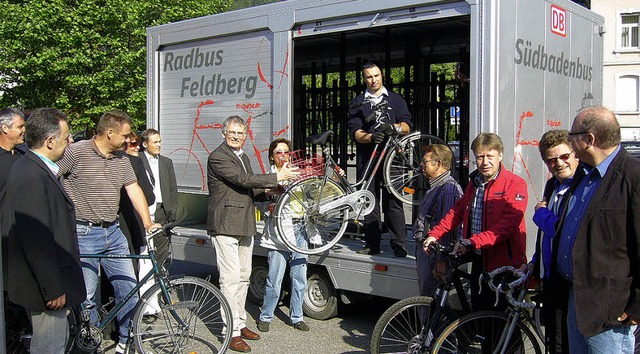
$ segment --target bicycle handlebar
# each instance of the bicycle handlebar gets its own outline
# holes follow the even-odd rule
[[[174,221],[168,222],[163,225],[160,227],[153,230],[149,233],[145,235],[145,237],[148,241],[154,237],[166,232],[180,224],[180,223],[186,219],[186,212],[182,209],[176,214],[180,215]]]
[[[490,272],[486,272],[482,274],[479,280],[480,284],[480,292],[482,287],[482,281],[485,277],[488,277],[488,284],[491,290],[495,291],[496,297],[496,302],[494,306],[496,306],[499,300],[498,293],[505,293],[508,303],[515,307],[526,309],[532,309],[536,306],[535,302],[528,302],[516,300],[513,296],[513,291],[521,287],[528,279],[530,272],[524,272],[512,266],[502,266]],[[495,277],[505,273],[509,273],[518,277],[517,279],[508,283],[501,281],[497,287],[494,283]]]

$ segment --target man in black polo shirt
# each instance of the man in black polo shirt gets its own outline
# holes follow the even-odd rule
[[[363,177],[367,163],[376,144],[383,143],[385,136],[382,132],[375,132],[375,121],[367,122],[367,118],[381,102],[386,101],[385,113],[389,116],[383,122],[391,125],[402,134],[410,133],[411,127],[410,114],[406,103],[401,96],[385,88],[382,82],[382,73],[377,65],[371,62],[364,65],[362,72],[367,88],[364,94],[358,95],[351,103],[349,113],[348,128],[356,142],[357,150],[357,159],[356,164],[358,181]],[[382,168],[376,175],[374,181],[369,185],[369,189],[376,197],[376,203],[373,211],[364,217],[365,223],[363,231],[365,235],[365,248],[356,252],[361,254],[372,255],[380,253],[381,232],[381,218],[379,198],[381,190],[383,210],[391,239],[390,243],[396,257],[404,257],[408,254],[405,246],[406,234],[406,226],[403,205],[401,201],[390,194],[382,182]]]

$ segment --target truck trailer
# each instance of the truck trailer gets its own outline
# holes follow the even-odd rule
[[[208,154],[222,142],[222,121],[236,114],[248,123],[248,138],[243,150],[251,156],[253,171],[268,171],[267,149],[273,138],[286,137],[294,142],[294,148],[318,152],[306,143],[306,137],[330,129],[335,133],[328,143],[333,156],[353,180],[355,145],[346,128],[349,101],[365,89],[360,70],[363,63],[374,59],[383,71],[385,87],[404,96],[412,115],[413,129],[455,142],[461,156],[455,165],[461,184],[465,186],[470,167],[467,162],[470,142],[480,132],[495,132],[504,140],[504,167],[526,179],[529,194],[527,254],[532,255],[537,230],[531,219],[549,174],[538,153],[538,140],[546,130],[568,128],[580,108],[602,104],[603,17],[567,0],[395,0],[291,0],[147,28],[147,127],[160,130],[163,138],[163,153],[173,160],[179,186],[179,204],[188,211],[188,223],[179,228],[174,241],[174,257],[196,264],[215,265],[215,254],[206,231],[207,189],[206,165]],[[414,257],[396,258],[388,248],[375,257],[354,253],[364,245],[358,237],[359,230],[354,224],[346,237],[332,250],[309,258],[309,282],[303,309],[312,318],[330,318],[338,312],[338,303],[352,301],[356,295],[381,296],[398,299],[418,294]],[[256,246],[250,298],[260,302],[266,269],[266,250]],[[409,230],[416,208],[406,207]],[[443,67],[452,68],[449,76],[441,74]]]

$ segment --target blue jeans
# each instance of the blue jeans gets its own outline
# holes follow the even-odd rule
[[[96,325],[100,320],[95,301],[95,297],[99,278],[99,266],[101,265],[109,279],[114,289],[116,303],[122,300],[136,285],[136,278],[133,267],[132,260],[117,258],[82,258],[81,260],[87,293],[85,304],[91,311],[91,322]],[[76,227],[80,254],[130,254],[127,241],[117,223],[107,228],[77,224]],[[120,343],[128,341],[130,318],[138,300],[136,293],[124,306],[118,314],[117,318],[119,329]]]
[[[282,283],[287,263],[289,259],[291,285],[290,308],[290,315],[291,323],[294,324],[303,321],[303,311],[302,307],[307,280],[307,256],[294,252],[275,250],[268,251],[268,258],[269,270],[266,282],[264,299],[259,318],[260,322],[271,322],[274,316],[275,309],[279,301]],[[307,248],[306,233],[304,229],[298,229],[295,231],[297,247]]]
[[[620,326],[603,329],[600,333],[589,337],[584,336],[579,330],[576,317],[576,308],[573,288],[571,288],[569,295],[567,318],[569,345],[570,353],[617,354],[634,354],[635,339],[634,332],[636,326]]]

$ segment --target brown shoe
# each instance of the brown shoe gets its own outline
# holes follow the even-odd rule
[[[229,347],[231,350],[239,352],[250,352],[251,350],[250,346],[240,337],[239,336],[237,337],[232,337]]]
[[[261,338],[260,335],[252,331],[246,327],[245,327],[240,330],[241,338],[249,340],[257,340]]]

